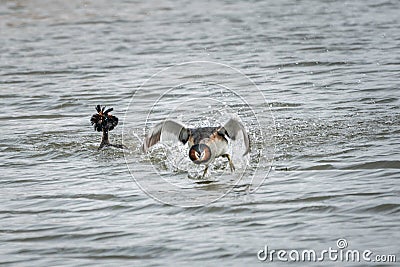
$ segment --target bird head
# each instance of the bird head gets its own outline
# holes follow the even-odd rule
[[[194,163],[199,164],[207,162],[210,159],[211,155],[211,151],[209,146],[205,144],[196,144],[192,146],[189,151],[189,157]]]
[[[108,113],[114,109],[112,108],[108,108],[110,109],[105,110],[105,106],[101,108],[101,106],[97,104],[96,109],[97,113],[92,116],[90,121],[93,126],[94,124],[94,129],[99,132],[103,130],[110,131],[114,129],[114,127],[116,127],[118,123],[118,118]]]

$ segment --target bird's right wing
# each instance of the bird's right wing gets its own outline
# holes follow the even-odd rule
[[[161,141],[180,141],[185,145],[189,137],[189,131],[182,123],[171,120],[166,120],[155,125],[147,135],[144,140],[143,145],[143,152],[147,152],[150,147]]]

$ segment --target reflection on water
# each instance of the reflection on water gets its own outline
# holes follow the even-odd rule
[[[346,238],[351,249],[371,249],[375,254],[399,254],[399,179],[400,160],[399,65],[399,4],[395,1],[314,2],[310,1],[258,1],[242,2],[220,1],[206,3],[185,1],[154,3],[94,1],[69,2],[35,1],[0,1],[0,91],[2,134],[0,138],[0,156],[2,164],[0,219],[1,262],[25,266],[129,265],[144,266],[197,264],[215,266],[225,262],[237,266],[258,264],[257,252],[266,245],[278,249],[324,249],[335,244],[337,238]],[[241,180],[230,174],[225,161],[217,162],[210,177],[204,181],[189,178],[197,172],[189,161],[170,165],[155,151],[147,156],[141,154],[140,147],[145,130],[166,117],[178,119],[190,125],[223,123],[228,115],[239,116],[251,134],[252,152],[248,161],[236,158],[240,170],[246,169]],[[96,104],[111,106],[121,123],[112,133],[110,142],[127,144],[131,149],[127,154],[117,148],[96,151],[101,137],[91,129],[89,120]],[[175,146],[170,160],[186,159],[187,147]],[[172,207],[148,197],[150,192],[158,199],[182,204]],[[207,206],[189,207],[194,203],[203,203],[217,199]],[[254,176],[268,179],[251,180],[251,173],[266,174]],[[188,66],[184,62],[214,62]],[[237,73],[236,69],[254,81],[255,85]],[[265,100],[257,94],[254,85],[261,90]],[[143,181],[152,191],[142,191]],[[338,266],[333,262],[324,262],[329,266]],[[254,186],[261,184],[254,194]]]

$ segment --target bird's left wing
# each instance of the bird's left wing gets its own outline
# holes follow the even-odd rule
[[[225,135],[229,138],[233,140],[236,140],[240,133],[243,135],[244,142],[245,146],[246,149],[244,154],[242,155],[244,156],[250,152],[250,144],[248,135],[242,123],[237,120],[233,118],[231,118],[219,131],[220,133]]]
[[[189,131],[182,123],[171,120],[166,120],[155,125],[152,129],[147,135],[143,143],[143,152],[147,152],[150,147],[161,141],[181,141],[184,145],[188,141],[189,135]]]

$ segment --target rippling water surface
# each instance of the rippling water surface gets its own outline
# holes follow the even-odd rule
[[[370,250],[375,254],[400,256],[399,244],[400,188],[400,81],[400,6],[398,1],[208,1],[177,1],[0,1],[0,102],[1,106],[0,253],[0,262],[16,266],[158,266],[162,265],[237,266],[271,264],[257,260],[257,252],[267,245],[271,249],[321,250],[336,246],[338,238],[347,239],[349,249]],[[249,130],[253,148],[248,159],[236,158],[241,179],[228,172],[224,161],[217,162],[211,172],[212,184],[201,184],[191,177],[191,165],[184,162],[186,150],[178,145],[170,155],[167,148],[160,147],[147,156],[140,153],[140,142],[144,132],[156,122],[166,117],[178,118],[192,125],[222,123],[230,115],[238,116]],[[110,135],[114,142],[125,141],[130,151],[114,149],[97,150],[100,137],[90,126],[89,120],[96,104],[112,106],[121,123]],[[257,189],[250,177],[267,177]],[[170,164],[171,156],[183,159],[178,165]],[[151,106],[158,99],[149,121],[145,121]],[[185,62],[201,62],[202,72],[194,65]],[[336,266],[341,263],[326,261],[323,265]],[[230,69],[238,72],[234,75],[223,73]],[[257,97],[257,86],[265,98]],[[350,266],[366,266],[361,261]],[[161,72],[170,66],[170,73]]]

